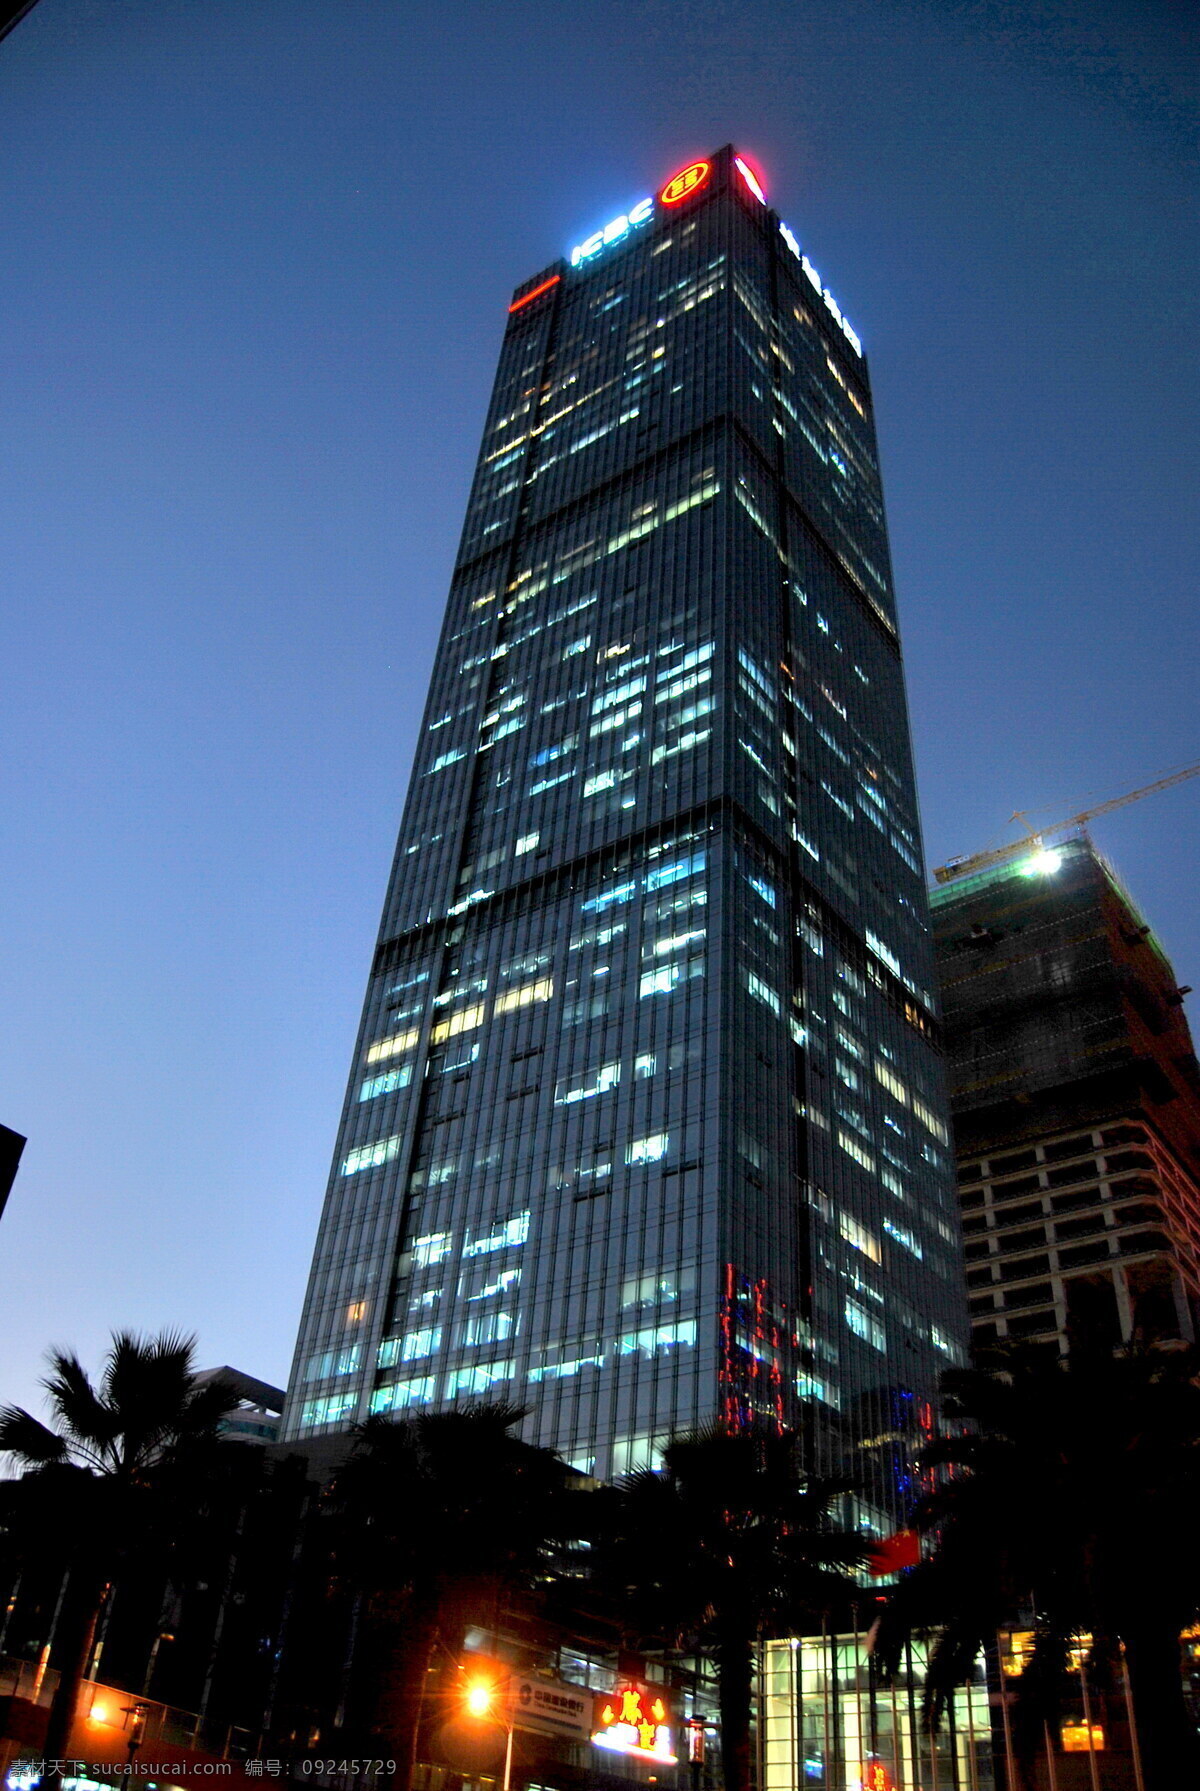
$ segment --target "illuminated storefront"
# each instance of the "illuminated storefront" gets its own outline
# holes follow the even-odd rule
[[[921,1714],[926,1649],[914,1642],[904,1671],[885,1687],[874,1672],[865,1633],[767,1642],[762,1655],[762,1791],[931,1791],[938,1786],[963,1791],[995,1791],[988,1693],[981,1661],[972,1684],[956,1692],[935,1741],[924,1730]]]

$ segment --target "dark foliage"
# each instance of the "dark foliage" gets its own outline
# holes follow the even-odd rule
[[[608,1498],[598,1549],[599,1574],[619,1604],[637,1644],[706,1653],[718,1677],[724,1774],[727,1791],[749,1791],[753,1650],[760,1638],[819,1629],[823,1619],[848,1606],[853,1590],[850,1570],[866,1556],[861,1538],[839,1526],[831,1516],[830,1504],[844,1488],[806,1480],[800,1463],[798,1440],[794,1436],[747,1432],[731,1435],[715,1428],[675,1438],[662,1451],[662,1472],[644,1470],[628,1476]]]
[[[237,1394],[220,1380],[199,1387],[193,1378],[192,1339],[171,1332],[147,1339],[120,1332],[114,1336],[97,1387],[74,1354],[53,1350],[44,1383],[53,1417],[49,1426],[15,1405],[0,1412],[0,1450],[10,1452],[27,1471],[19,1488],[10,1488],[6,1499],[11,1551],[18,1557],[51,1546],[61,1561],[65,1587],[57,1664],[60,1682],[51,1706],[45,1749],[47,1759],[64,1759],[103,1601],[124,1559],[165,1545],[175,1530],[178,1503],[211,1460],[220,1419],[237,1404]]]
[[[351,1594],[353,1654],[347,1665],[343,1719],[402,1762],[399,1785],[409,1783],[420,1733],[438,1720],[437,1700],[452,1687],[469,1622],[495,1621],[504,1596],[551,1575],[547,1545],[571,1529],[567,1471],[556,1456],[513,1435],[525,1408],[500,1403],[469,1406],[395,1422],[371,1419],[358,1433],[355,1448],[331,1489],[334,1571]]]
[[[1033,1625],[1034,1651],[1018,1684],[1017,1741],[1026,1758],[1058,1716],[1069,1644],[1081,1633],[1093,1636],[1091,1668],[1100,1684],[1114,1682],[1122,1643],[1128,1660],[1148,1790],[1200,1781],[1200,1753],[1183,1704],[1178,1637],[1200,1609],[1200,1539],[1194,1519],[1200,1505],[1200,1351],[1174,1347],[1132,1347],[1124,1351],[1075,1350],[1069,1356],[1027,1344],[980,1351],[974,1367],[945,1376],[946,1413],[965,1427],[925,1451],[925,1463],[947,1470],[947,1477],[915,1514],[919,1527],[937,1534],[935,1555],[906,1576],[886,1608],[877,1639],[881,1659],[894,1670],[906,1639],[915,1632],[936,1634],[927,1690],[927,1718],[936,1726],[950,1687],[964,1682],[979,1651],[1001,1628]]]

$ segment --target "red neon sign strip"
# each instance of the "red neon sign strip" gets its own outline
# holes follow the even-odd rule
[[[679,172],[669,180],[660,193],[659,197],[660,203],[666,206],[677,204],[707,183],[711,172],[711,164],[707,161],[697,161]]]
[[[510,314],[517,311],[549,290],[561,280],[561,274],[555,274],[532,290],[511,303],[508,309]]]

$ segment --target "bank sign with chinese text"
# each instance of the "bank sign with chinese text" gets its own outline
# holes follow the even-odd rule
[[[582,1687],[559,1680],[548,1680],[535,1676],[513,1675],[509,1682],[509,1709],[515,1727],[545,1733],[555,1733],[586,1741],[593,1727],[593,1695]]]

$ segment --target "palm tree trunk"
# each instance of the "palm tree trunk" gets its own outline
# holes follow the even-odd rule
[[[713,1654],[718,1680],[723,1778],[725,1791],[752,1791],[750,1730],[751,1725],[753,1650],[751,1642],[743,1633],[729,1631],[719,1637]]]
[[[75,1721],[87,1664],[94,1644],[99,1617],[109,1589],[107,1582],[92,1577],[85,1581],[85,1593],[80,1597],[67,1630],[67,1641],[58,1663],[59,1682],[51,1702],[43,1751],[46,1768],[41,1781],[43,1785],[58,1784],[66,1774],[65,1762]]]
[[[357,1716],[350,1719],[352,1727],[362,1726],[376,1739],[381,1753],[396,1760],[395,1791],[411,1791],[419,1750],[428,1677],[439,1639],[437,1613],[410,1604],[399,1612],[375,1613],[367,1619],[369,1644],[358,1650],[350,1703]]]
[[[401,1683],[401,1726],[402,1750],[398,1758],[397,1791],[411,1791],[418,1757],[428,1677],[438,1638],[436,1619],[423,1624],[417,1625],[408,1650],[407,1671],[403,1672]]]
[[[1170,1626],[1129,1634],[1125,1639],[1133,1706],[1142,1758],[1146,1791],[1176,1791],[1183,1785],[1200,1784],[1200,1745],[1184,1704],[1179,1637]]]

